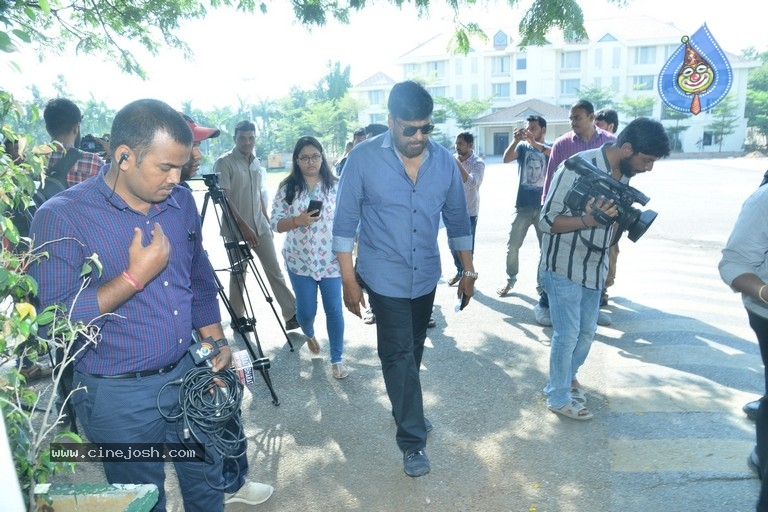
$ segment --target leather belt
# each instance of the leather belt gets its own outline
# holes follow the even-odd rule
[[[180,363],[176,362],[159,369],[136,372],[130,372],[113,375],[100,375],[81,372],[85,375],[95,378],[112,379],[133,379],[165,374],[170,372]]]

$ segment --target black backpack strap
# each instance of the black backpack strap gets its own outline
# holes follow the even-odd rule
[[[68,188],[66,176],[69,171],[80,158],[83,154],[76,148],[73,147],[66,150],[65,154],[58,160],[54,166],[46,170],[46,179],[52,178],[61,181],[65,188]]]

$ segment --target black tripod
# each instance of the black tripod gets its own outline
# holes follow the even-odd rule
[[[202,222],[204,222],[209,199],[213,202],[218,225],[224,241],[229,263],[229,267],[213,271],[220,296],[231,318],[231,326],[234,332],[238,332],[244,340],[253,362],[253,368],[260,371],[270,391],[274,405],[280,405],[274,389],[268,371],[270,364],[263,352],[256,328],[256,319],[248,291],[244,286],[247,269],[251,270],[284,335],[292,352],[294,348],[277,311],[274,306],[274,301],[254,261],[253,255],[240,229],[235,220],[227,198],[223,191],[218,185],[217,174],[202,175],[208,187],[201,212]],[[239,291],[242,298],[245,312],[241,317],[234,309],[217,274],[218,271],[226,271],[235,276]]]

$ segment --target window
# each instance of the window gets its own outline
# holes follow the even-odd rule
[[[370,105],[382,105],[385,101],[385,95],[383,90],[373,90],[368,92],[368,101]]]
[[[602,68],[602,61],[603,59],[602,48],[599,48],[595,50],[594,57],[594,67],[598,69]]]
[[[476,57],[471,57],[470,61],[471,73],[473,74],[477,74],[478,72],[478,58]]]
[[[373,114],[369,114],[369,124],[387,124],[387,114],[381,113],[377,113]]]
[[[613,76],[611,80],[611,88],[615,91],[619,91],[620,89],[620,77],[618,76]]]
[[[577,70],[581,68],[580,58],[582,53],[579,51],[571,51],[569,52],[563,52],[561,55],[561,70]]]
[[[438,78],[443,78],[445,75],[445,61],[434,61],[428,63],[427,66],[428,72],[430,76]]]
[[[641,65],[648,64],[655,64],[656,60],[656,46],[644,46],[640,47],[635,47],[635,64]]]
[[[492,84],[492,96],[500,98],[508,98],[510,95],[510,83],[498,83],[496,84]]]
[[[492,58],[492,74],[508,74],[510,71],[510,64],[508,56],[500,56]]]
[[[680,46],[679,44],[673,44],[669,45],[665,45],[664,48],[664,61],[668,60],[671,56]]]
[[[527,82],[525,81],[517,81],[516,84],[516,94],[519,95],[523,95],[527,94]]]
[[[602,78],[600,77],[595,77],[593,81],[593,86],[597,88],[601,88],[602,86]]]
[[[560,81],[560,94],[565,95],[570,95],[577,94],[580,87],[580,79],[567,79]]]
[[[456,59],[455,62],[455,75],[460,76],[461,76],[462,72],[462,60],[460,59]]]
[[[640,76],[633,76],[633,90],[640,91],[644,91],[653,90],[655,75],[642,75]]]
[[[617,48],[613,48],[612,57],[612,67],[615,68],[619,68],[621,65],[621,48],[619,47],[615,47]]]
[[[439,97],[443,97],[447,96],[447,94],[446,87],[442,86],[440,87],[427,87],[427,90],[432,97],[434,98]]]
[[[420,74],[420,65],[418,64],[406,64],[404,67],[405,75],[409,78],[414,76]]]
[[[715,139],[713,132],[704,131],[706,132],[703,133],[702,144],[704,146],[712,146]]]
[[[463,99],[463,89],[462,85],[456,85],[455,88],[454,99],[458,101],[464,100]]]
[[[479,93],[479,89],[478,84],[472,84],[471,87],[471,97],[474,98],[478,97]]]
[[[527,54],[523,53],[517,55],[516,60],[516,69],[519,70],[526,70],[527,68]]]
[[[493,47],[500,47],[505,48],[508,44],[508,37],[503,31],[499,31],[494,35],[493,42]]]

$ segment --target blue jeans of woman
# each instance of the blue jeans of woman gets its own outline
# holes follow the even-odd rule
[[[317,292],[319,288],[324,311],[326,316],[326,326],[329,339],[331,363],[337,363],[342,361],[343,348],[344,326],[341,287],[341,277],[324,278],[317,282],[313,277],[295,274],[288,269],[288,273],[296,299],[296,318],[304,335],[311,337],[315,336],[314,323],[317,312]]]
[[[566,276],[550,271],[541,271],[542,284],[548,296],[553,330],[550,349],[550,380],[543,392],[547,395],[547,405],[558,409],[571,401],[571,384],[576,378],[577,372],[587,358],[596,330],[601,290],[587,288],[570,280]]]

